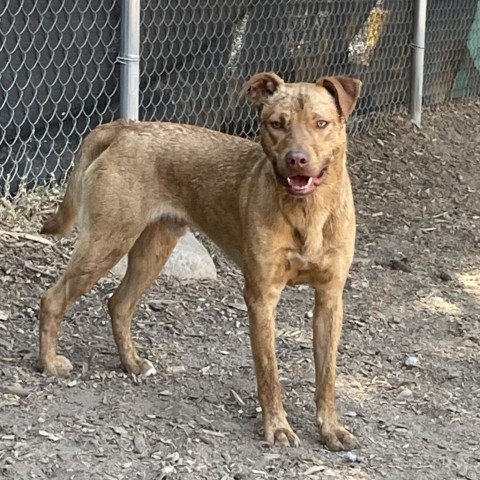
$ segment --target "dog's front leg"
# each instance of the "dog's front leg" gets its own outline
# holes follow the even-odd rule
[[[354,436],[345,429],[339,420],[335,404],[336,361],[343,320],[343,305],[342,296],[343,286],[324,285],[316,288],[315,307],[313,321],[313,333],[316,381],[316,392],[315,396],[317,411],[317,421],[321,437],[327,448],[334,451],[343,450],[351,450],[359,445]]]
[[[271,282],[261,282],[256,279],[246,279],[244,294],[249,313],[250,331],[250,336],[257,380],[259,400],[262,410],[265,437],[268,442],[286,446],[297,446],[301,443],[289,424],[282,400],[275,349],[275,320],[276,308],[283,286],[275,285]]]

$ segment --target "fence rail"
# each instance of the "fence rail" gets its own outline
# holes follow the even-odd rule
[[[409,103],[414,2],[410,0],[241,0],[234,2],[223,0],[141,0],[140,5],[140,58],[139,119],[144,120],[164,120],[197,124],[239,135],[253,136],[258,128],[253,109],[237,98],[243,81],[256,72],[272,69],[288,81],[312,81],[323,75],[342,74],[358,76],[364,81],[364,90],[353,124],[353,131],[375,130],[388,113],[404,110]],[[82,137],[97,124],[114,120],[120,113],[120,85],[121,2],[113,0],[3,0],[0,6],[0,194],[14,194],[20,186],[34,187],[54,180],[61,181],[70,169],[72,156]],[[428,0],[426,26],[423,98],[426,105],[445,102],[457,97],[480,97],[480,0]]]

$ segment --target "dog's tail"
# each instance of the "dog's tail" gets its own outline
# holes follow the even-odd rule
[[[77,222],[80,210],[82,190],[85,171],[111,144],[116,136],[120,122],[114,122],[97,128],[88,135],[84,140],[80,150],[75,158],[73,172],[68,182],[65,195],[56,213],[46,219],[40,231],[41,234],[62,235],[66,235],[72,231]]]
[[[81,190],[81,186],[84,170],[87,168],[85,156],[80,152],[76,157],[73,172],[67,186],[66,192],[62,202],[55,213],[46,219],[40,231],[41,234],[66,235],[71,232],[75,225],[78,217]]]

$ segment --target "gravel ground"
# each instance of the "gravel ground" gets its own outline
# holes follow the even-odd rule
[[[480,354],[480,104],[454,103],[425,114],[425,126],[419,131],[404,117],[391,118],[378,135],[366,135],[350,140],[350,165],[356,194],[358,233],[356,257],[346,291],[346,317],[339,359],[338,404],[347,425],[361,441],[361,448],[351,454],[327,452],[319,442],[314,421],[314,376],[312,360],[310,319],[313,295],[308,288],[287,288],[278,312],[278,351],[287,411],[303,445],[296,450],[267,446],[262,440],[245,309],[241,295],[242,279],[237,269],[209,244],[219,271],[219,281],[188,283],[162,277],[144,298],[137,315],[134,330],[141,351],[157,364],[158,375],[145,380],[122,373],[111,334],[105,304],[118,280],[107,277],[69,312],[62,331],[60,349],[74,362],[74,373],[68,381],[42,377],[36,369],[39,296],[58,276],[67,261],[73,238],[56,240],[36,235],[42,216],[51,210],[58,193],[51,190],[18,197],[13,208],[3,201],[0,219],[0,477],[6,479],[302,479],[470,479],[480,479]]]

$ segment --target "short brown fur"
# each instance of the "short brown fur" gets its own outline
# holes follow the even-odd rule
[[[261,144],[198,127],[158,122],[115,122],[98,127],[84,139],[64,199],[56,214],[45,222],[42,233],[65,234],[79,221],[80,232],[77,244],[66,270],[58,282],[42,296],[40,314],[40,363],[46,375],[68,376],[72,367],[67,358],[57,355],[58,333],[64,314],[76,299],[87,292],[128,252],[128,267],[125,277],[108,303],[113,332],[123,366],[129,372],[148,375],[155,372],[152,364],[138,355],[130,330],[133,313],[142,294],[154,282],[187,225],[202,231],[215,241],[242,270],[245,278],[244,294],[249,313],[251,341],[266,440],[284,445],[296,445],[300,442],[288,422],[282,401],[275,349],[275,310],[282,291],[287,284],[307,283],[316,290],[313,320],[317,419],[321,439],[331,450],[350,449],[357,445],[355,438],[340,424],[335,405],[336,358],[343,317],[342,293],[353,255],[355,232],[355,218],[351,187],[346,165],[346,120],[353,110],[360,92],[359,80],[342,77],[321,78],[316,84],[286,84],[275,73],[261,73],[248,80],[243,91],[261,110]],[[296,180],[304,183],[296,187],[290,184]]]

